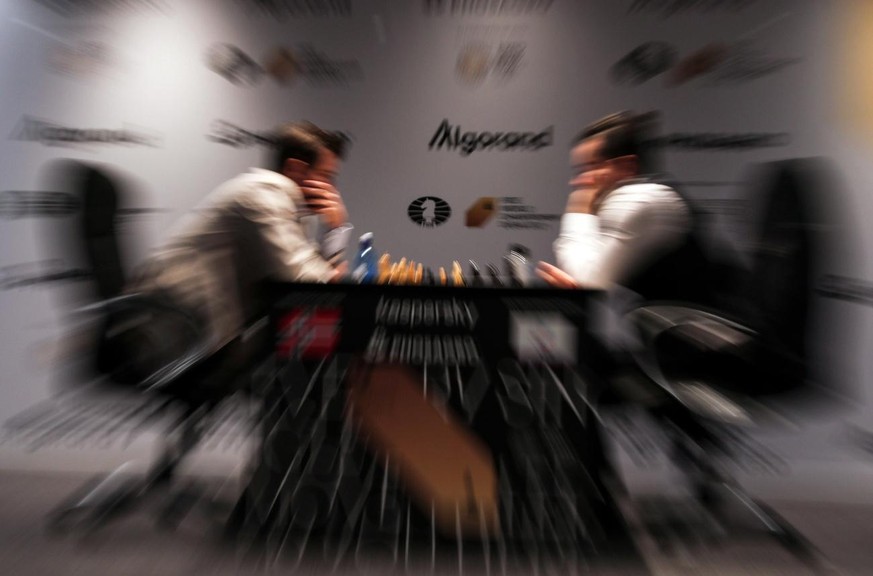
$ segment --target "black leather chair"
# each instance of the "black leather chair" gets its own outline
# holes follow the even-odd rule
[[[727,473],[726,461],[751,456],[765,463],[770,456],[748,439],[744,431],[787,423],[783,408],[815,404],[833,390],[813,378],[811,344],[815,328],[813,319],[819,320],[813,295],[820,264],[832,244],[830,236],[838,223],[828,220],[829,209],[825,204],[839,199],[819,197],[819,193],[836,194],[833,187],[823,185],[827,169],[819,160],[800,159],[763,164],[755,180],[764,185],[750,202],[759,204],[758,234],[751,255],[751,267],[736,285],[744,287],[734,297],[723,300],[733,305],[719,310],[682,302],[650,302],[630,312],[624,319],[635,329],[641,341],[633,356],[638,367],[663,392],[663,403],[654,411],[666,426],[676,461],[684,471],[700,504],[721,518],[730,496],[755,514],[770,532],[796,554],[813,562],[821,560],[813,548],[802,536],[764,504],[750,497]]]
[[[119,179],[105,168],[69,162],[61,172],[66,184],[78,197],[81,211],[76,238],[67,238],[68,243],[79,244],[81,256],[90,275],[93,302],[73,310],[72,317],[93,325],[90,364],[98,388],[87,392],[94,402],[100,402],[102,393],[122,391],[137,395],[141,408],[136,416],[145,422],[172,417],[172,424],[165,435],[166,447],[144,475],[128,475],[126,465],[78,491],[51,513],[48,520],[50,528],[58,530],[76,527],[90,532],[162,488],[172,494],[158,517],[168,525],[174,525],[199,497],[199,492],[188,488],[173,492],[172,481],[181,462],[195,448],[209,426],[216,407],[228,397],[229,390],[210,386],[211,374],[221,369],[224,349],[214,354],[207,345],[204,331],[199,319],[155,294],[121,294],[125,283],[125,268],[116,226],[118,210],[121,204]]]

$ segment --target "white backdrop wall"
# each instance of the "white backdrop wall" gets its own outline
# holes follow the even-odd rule
[[[0,221],[2,331],[0,335],[0,422],[49,395],[66,377],[52,372],[65,312],[61,296],[75,283],[38,281],[47,272],[75,268],[44,241],[46,227],[63,227],[66,216],[48,216],[20,207],[49,185],[45,170],[55,158],[74,158],[111,165],[131,177],[137,192],[128,205],[141,210],[125,218],[130,261],[138,261],[165,236],[172,223],[220,182],[265,159],[257,137],[284,121],[306,119],[347,133],[354,142],[338,183],[358,232],[374,231],[378,249],[435,267],[455,261],[498,262],[511,241],[527,245],[536,259],[552,260],[551,247],[567,192],[569,142],[584,124],[619,109],[659,110],[662,136],[683,136],[662,150],[664,166],[711,215],[709,226],[740,246],[747,238],[744,179],[752,163],[790,157],[827,156],[835,163],[851,210],[846,225],[857,238],[857,246],[829,263],[829,270],[866,290],[872,272],[862,257],[873,241],[862,221],[871,208],[869,157],[873,140],[873,85],[866,64],[873,14],[862,0],[508,0],[118,0],[111,2],[60,0],[7,0],[0,5]],[[840,375],[863,394],[870,367],[861,351],[868,338],[869,305],[841,300],[828,303],[835,315],[854,318],[826,336]],[[465,132],[545,132],[540,147],[463,151],[428,147],[444,120]],[[480,197],[503,199],[504,216],[511,203],[539,216],[538,227],[507,228],[499,213],[482,227],[465,227],[465,211]],[[441,198],[451,207],[451,218],[436,226],[420,226],[406,214],[410,203],[424,196]],[[283,84],[265,69],[280,47],[299,65]],[[124,131],[130,143],[57,141],[57,137],[94,139],[94,130]],[[722,63],[684,81],[676,74],[715,53]],[[860,423],[873,422],[866,399],[857,408]],[[716,147],[714,139],[751,142],[752,146]],[[87,132],[46,131],[48,125]]]

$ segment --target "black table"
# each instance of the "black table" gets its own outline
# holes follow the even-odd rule
[[[577,290],[424,286],[287,284],[280,287],[271,321],[276,338],[276,370],[263,392],[262,442],[253,475],[230,521],[239,542],[272,557],[285,557],[335,567],[380,564],[379,570],[401,568],[416,572],[449,562],[463,571],[511,566],[577,566],[603,560],[643,565],[602,476],[608,465],[603,453],[596,407],[611,362],[593,329],[599,321],[600,293]]]

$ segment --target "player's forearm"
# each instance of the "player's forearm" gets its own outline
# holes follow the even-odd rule
[[[599,236],[599,227],[597,218],[591,215],[575,214],[565,214],[562,220],[560,233],[553,246],[558,267],[568,273],[581,285],[587,287],[600,287],[599,268],[598,264],[602,251],[602,247]]]

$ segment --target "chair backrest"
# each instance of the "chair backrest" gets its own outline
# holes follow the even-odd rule
[[[74,175],[74,186],[81,203],[81,225],[80,232],[87,264],[95,285],[98,297],[103,300],[118,296],[123,290],[126,278],[119,247],[117,228],[117,215],[119,203],[119,192],[116,182],[104,170],[91,166],[81,165]]]
[[[753,246],[751,270],[745,290],[749,321],[767,344],[778,347],[801,361],[805,360],[814,284],[817,276],[826,233],[832,224],[826,221],[827,210],[821,209],[823,188],[821,166],[813,160],[793,159],[759,165],[751,203],[760,206],[760,220],[756,242]]]
[[[831,320],[820,297],[815,294],[824,264],[840,250],[844,239],[841,188],[836,174],[824,159],[804,158],[765,163],[756,167],[749,205],[756,206],[759,217],[758,230],[751,254],[751,269],[745,289],[745,300],[748,306],[745,322],[759,333],[758,360],[775,391],[795,390],[836,392],[843,386],[832,378],[829,360],[821,356],[828,343],[818,339],[829,332]]]

